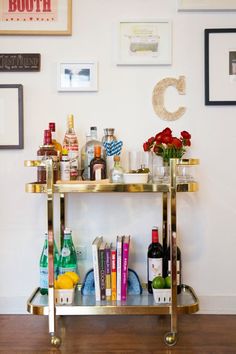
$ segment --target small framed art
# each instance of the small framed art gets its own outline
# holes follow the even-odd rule
[[[58,91],[97,91],[98,89],[97,66],[97,62],[77,61],[72,62],[67,62],[59,63],[58,66],[57,85]]]

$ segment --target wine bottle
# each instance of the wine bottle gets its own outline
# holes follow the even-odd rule
[[[64,233],[64,239],[59,262],[59,274],[63,274],[69,271],[76,272],[77,272],[77,257],[75,248],[73,243],[71,230],[69,228],[65,228]]]
[[[40,293],[43,295],[48,293],[48,235],[49,234],[45,233],[45,239],[43,248],[40,259]],[[57,247],[54,238],[54,278],[55,280],[58,274],[59,260],[59,255]]]
[[[94,180],[98,181],[104,179],[106,179],[106,162],[101,156],[101,146],[99,145],[95,145],[94,148],[94,158],[91,160],[90,165],[90,180]]]
[[[55,149],[57,152],[59,159],[60,159],[62,151],[62,145],[57,141],[55,136],[56,134],[55,135],[56,130],[56,126],[55,122],[50,122],[49,125],[49,129],[51,132],[52,140],[52,144],[53,144]]]
[[[171,276],[171,264],[170,249],[170,245],[169,245],[164,254],[163,267],[163,275],[164,277]],[[181,252],[179,247],[177,245],[177,260],[176,264],[177,276],[177,293],[180,294],[181,292],[181,275],[182,271]]]
[[[64,149],[67,149],[69,158],[70,160],[70,180],[74,180],[78,179],[79,171],[79,145],[77,136],[74,129],[74,117],[72,114],[67,117],[67,129],[64,137],[63,146]]]
[[[163,248],[159,241],[158,227],[153,227],[152,230],[152,243],[149,245],[147,254],[148,280],[148,292],[152,294],[153,293],[152,286],[152,280],[157,276],[162,276],[163,274]]]

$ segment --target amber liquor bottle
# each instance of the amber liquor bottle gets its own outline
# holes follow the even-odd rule
[[[62,145],[56,140],[56,126],[55,122],[50,122],[49,125],[49,129],[51,132],[52,140],[52,144],[53,144],[55,149],[57,152],[59,159],[61,158],[62,149]]]
[[[38,159],[42,161],[42,162],[48,159],[48,158],[52,158],[53,162],[53,181],[55,182],[59,179],[58,156],[53,144],[52,143],[51,131],[49,130],[44,130],[44,141],[42,146],[40,146],[38,152],[37,150],[37,155]],[[46,166],[39,166],[37,170],[37,179],[38,183],[46,183]]]
[[[95,145],[94,148],[94,158],[91,160],[90,165],[90,180],[94,180],[98,181],[104,179],[106,179],[106,162],[101,156],[101,146],[99,145]]]

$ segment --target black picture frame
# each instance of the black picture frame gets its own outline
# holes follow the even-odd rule
[[[211,84],[215,77],[211,78],[214,74],[211,73],[211,60],[218,60],[218,55],[213,55],[218,53],[211,53],[211,40],[218,38],[214,36],[221,36],[219,35],[225,36],[226,33],[230,35],[235,34],[235,38],[232,37],[236,43],[236,28],[215,28],[213,29],[205,29],[204,35],[205,59],[204,65],[205,71],[205,105],[236,105],[236,90],[231,91],[235,93],[235,100],[234,97],[229,99],[225,99],[225,97],[217,97],[212,98],[212,86]],[[225,76],[224,71],[228,70],[228,78],[224,77],[222,78],[228,80],[229,84],[229,89],[230,87],[230,51],[227,56],[225,55],[224,65],[223,69],[219,66],[218,69],[216,64],[214,67],[216,72],[219,76],[218,80],[220,80],[221,75]],[[235,81],[232,85],[236,88],[236,73],[233,75],[235,77],[234,81]],[[222,84],[222,96],[225,96],[225,91]],[[235,45],[235,60],[236,58],[236,44]],[[229,38],[230,42],[231,37]],[[224,42],[227,43],[227,41]]]
[[[5,128],[0,131],[0,149],[24,149],[24,135],[23,112],[23,85],[19,84],[0,84],[0,122]],[[8,125],[12,125],[14,129],[8,128]],[[17,124],[17,126],[14,125]]]

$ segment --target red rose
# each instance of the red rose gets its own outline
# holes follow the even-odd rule
[[[148,142],[151,146],[155,140],[155,139],[156,138],[152,137],[148,139]]]
[[[168,128],[165,128],[162,132],[163,135],[166,135],[171,136],[172,134],[172,133],[171,129],[167,127]]]
[[[172,142],[173,145],[177,148],[181,148],[182,147],[182,143],[181,140],[175,137],[173,137]]]
[[[162,139],[162,133],[158,133],[157,135],[156,133],[155,140],[157,143],[158,144],[160,144]]]
[[[184,139],[183,144],[186,146],[191,146],[191,141],[188,139]]]
[[[162,135],[162,143],[167,144],[172,143],[172,136],[170,135]]]
[[[145,152],[148,151],[149,151],[150,146],[148,142],[146,142],[143,144],[143,148]]]
[[[183,131],[182,130],[181,135],[184,139],[191,139],[191,133],[190,135],[187,131]]]

